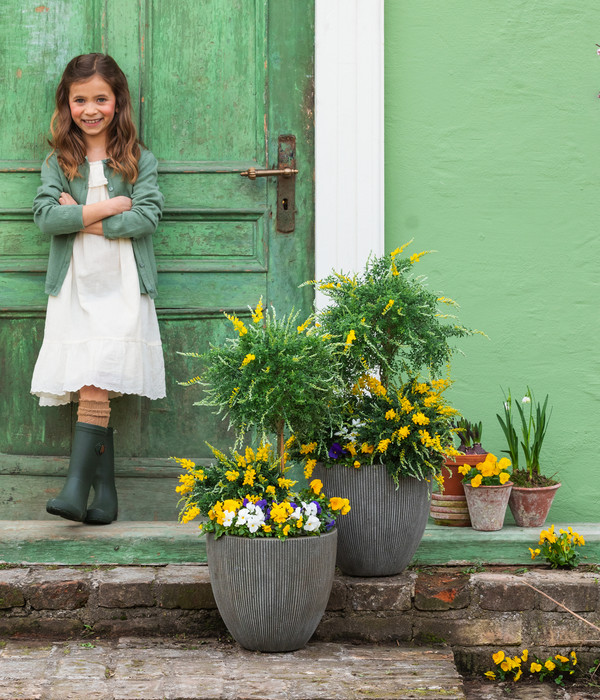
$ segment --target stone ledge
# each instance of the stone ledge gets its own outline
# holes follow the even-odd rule
[[[62,564],[71,565],[123,564],[128,565],[206,563],[206,552],[204,538],[198,536],[198,528],[193,522],[185,525],[170,521],[159,522],[119,521],[102,527],[85,525],[57,519],[50,521],[21,520],[17,521],[0,520],[0,561],[8,563]],[[439,566],[444,565],[490,564],[529,565],[531,561],[528,548],[537,545],[540,528],[520,528],[508,525],[498,532],[479,532],[469,528],[447,527],[430,524],[411,563],[415,565]],[[586,539],[586,545],[581,552],[585,563],[600,563],[600,523],[555,523],[556,530],[570,525]]]

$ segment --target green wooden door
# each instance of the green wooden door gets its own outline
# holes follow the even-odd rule
[[[41,408],[29,392],[31,372],[42,340],[46,300],[43,289],[48,243],[32,222],[31,203],[37,187],[57,82],[69,58],[82,52],[101,51],[111,54],[127,74],[143,141],[160,160],[160,184],[166,199],[164,218],[154,238],[161,282],[157,304],[166,361],[167,399],[155,402],[131,396],[115,400],[112,405],[121,519],[160,520],[176,518],[175,473],[169,455],[207,457],[204,440],[221,445],[230,440],[224,423],[208,410],[191,407],[199,389],[179,387],[176,382],[197,374],[198,368],[175,351],[201,351],[230,332],[222,311],[245,315],[261,296],[280,311],[310,307],[310,292],[297,286],[313,276],[313,0],[184,0],[168,3],[157,0],[61,0],[39,6],[19,0],[4,0],[0,5],[0,124],[0,182],[3,195],[0,210],[0,519],[44,519],[46,498],[60,488],[66,468],[76,407]],[[238,174],[249,167],[264,168],[276,165],[279,135],[295,134],[297,162],[295,231],[287,234],[276,231],[277,178],[245,179]]]

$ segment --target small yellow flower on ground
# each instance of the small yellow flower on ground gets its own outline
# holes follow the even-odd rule
[[[554,670],[556,668],[556,664],[549,659],[549,660],[546,661],[544,665],[546,669],[547,669],[550,671]]]
[[[522,661],[525,662],[528,660],[528,649],[524,649],[521,656]]]
[[[515,682],[519,680],[522,675],[523,672],[521,668],[519,666],[519,669],[515,675],[513,679]]]
[[[533,673],[538,672],[542,670],[542,665],[536,662],[532,662],[530,666],[530,672]]]
[[[505,653],[503,650],[499,650],[499,651],[491,656],[493,660],[496,665],[500,664],[504,659],[505,657]]]
[[[484,674],[488,679],[495,680],[496,676],[496,675],[493,671],[489,671]]]
[[[575,651],[571,651],[570,654],[572,660],[572,664],[575,665],[578,663],[576,653]]]
[[[569,661],[569,659],[559,654],[557,654],[554,658],[563,663],[568,663]]]

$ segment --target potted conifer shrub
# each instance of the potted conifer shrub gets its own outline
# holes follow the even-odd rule
[[[347,275],[335,272],[325,279],[312,283],[331,300],[331,304],[317,315],[318,328],[329,335],[340,347],[343,382],[343,404],[336,423],[314,421],[307,431],[297,434],[297,451],[305,458],[306,475],[317,474],[328,490],[350,499],[352,511],[338,526],[338,565],[344,573],[362,576],[378,576],[399,573],[408,565],[421,540],[428,517],[431,480],[440,474],[445,456],[454,454],[452,424],[458,413],[443,397],[450,380],[440,376],[452,356],[451,340],[469,335],[473,332],[458,323],[452,314],[442,313],[441,308],[456,305],[453,301],[427,289],[423,278],[415,275],[414,266],[427,251],[402,258],[404,246],[387,255],[369,258],[362,274]]]
[[[289,477],[284,430],[304,430],[314,417],[324,420],[334,401],[339,381],[335,349],[323,339],[320,330],[296,325],[293,313],[278,320],[272,308],[265,314],[260,301],[248,326],[235,316],[228,316],[238,334],[204,354],[182,353],[203,361],[202,373],[185,384],[203,384],[206,393],[198,404],[212,406],[228,420],[237,433],[235,448],[226,452],[211,447],[215,460],[209,467],[199,468],[188,460],[177,460],[185,470],[176,489],[182,496],[181,520],[185,523],[201,515],[208,519],[200,525],[207,534],[207,552],[211,583],[221,616],[234,638],[245,648],[266,652],[289,651],[302,647],[314,632],[324,612],[330,593],[334,575],[337,535],[336,516],[350,511],[347,499],[325,497],[320,481],[313,479],[309,487],[295,493],[295,481]]]

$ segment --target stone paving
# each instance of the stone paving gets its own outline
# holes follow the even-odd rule
[[[113,641],[0,641],[0,700],[106,700],[110,699],[279,700],[408,700],[414,698],[464,699],[462,681],[456,670],[451,650],[445,649],[326,643],[310,643],[300,651],[283,654],[264,654],[243,650],[238,645],[202,640],[174,640],[124,637]]]

